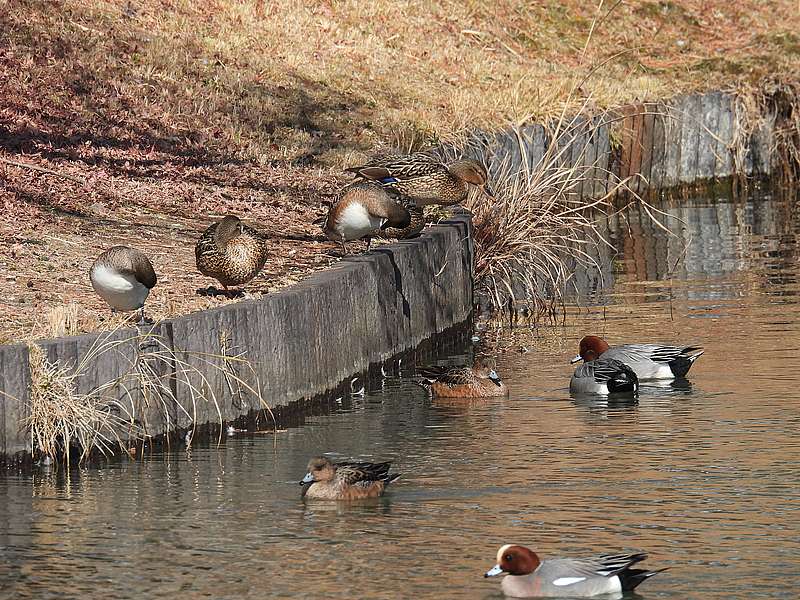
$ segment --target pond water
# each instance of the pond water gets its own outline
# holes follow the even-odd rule
[[[557,327],[486,329],[480,335],[497,343],[498,367],[511,389],[510,398],[459,405],[434,402],[406,376],[387,379],[348,410],[306,420],[305,426],[267,435],[237,435],[222,443],[67,473],[39,469],[32,475],[0,478],[0,598],[500,598],[499,578],[484,580],[500,543],[519,542],[550,556],[641,549],[650,552],[647,567],[671,567],[636,590],[643,598],[796,598],[800,582],[800,372],[796,361],[800,344],[800,270],[796,244],[800,223],[794,199],[763,197],[738,201],[697,199],[666,203],[659,208],[682,219],[671,224],[680,235],[671,238],[633,210],[612,220],[610,234],[620,251],[602,289],[592,280],[593,293]],[[570,397],[567,387],[578,339],[591,331],[612,341],[681,341],[701,343],[707,351],[690,372],[691,386],[643,387],[638,405]],[[309,457],[326,451],[350,458],[392,460],[403,476],[382,499],[352,504],[301,502],[298,483]],[[441,357],[444,363],[464,362],[471,347],[463,355]]]

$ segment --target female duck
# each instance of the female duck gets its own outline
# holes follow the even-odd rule
[[[264,266],[267,257],[266,236],[246,225],[237,217],[230,214],[217,223],[212,224],[202,235],[195,248],[197,269],[204,275],[217,279],[227,292],[229,286],[240,286],[252,280]]]
[[[488,185],[488,173],[480,162],[470,159],[464,159],[445,164],[423,153],[415,153],[404,156],[388,156],[377,159],[365,165],[345,169],[363,179],[375,181],[386,187],[394,190],[414,201],[419,206],[434,204],[450,205],[463,203],[467,197],[470,184],[482,188],[489,196],[493,195]]]
[[[145,254],[138,250],[125,246],[114,246],[101,254],[95,261],[90,269],[89,277],[93,288],[98,295],[115,310],[126,311],[140,310],[139,324],[144,324],[144,304],[151,290],[157,282],[157,277],[150,261]]]
[[[679,347],[667,345],[651,344],[631,344],[618,346],[610,348],[607,342],[599,337],[591,335],[583,338],[579,346],[579,354],[570,362],[590,361],[600,357],[604,359],[614,359],[622,362],[629,366],[636,374],[639,379],[672,379],[685,376],[693,364],[705,351],[700,346],[685,346]]]
[[[439,367],[426,367],[420,370],[424,380],[421,384],[430,390],[433,397],[448,398],[498,397],[508,395],[508,388],[493,368],[484,359],[477,359],[472,367],[459,367],[455,368]]]
[[[639,385],[638,379],[634,371],[628,366],[620,361],[612,359],[601,358],[581,364],[575,371],[570,382],[570,391],[574,393],[595,394],[600,394],[604,395],[620,393],[637,393]]]
[[[648,578],[664,570],[650,571],[630,567],[648,558],[646,553],[607,555],[601,555],[585,558],[557,558],[541,560],[534,552],[524,546],[514,545],[505,545],[497,552],[497,564],[484,575],[489,577],[506,573],[501,585],[504,595],[517,598],[538,597],[589,597],[606,594],[614,594],[619,598],[623,592],[632,590]]]
[[[302,494],[303,498],[334,500],[354,500],[381,496],[388,485],[401,476],[397,473],[389,474],[390,463],[350,462],[333,463],[328,458],[319,456],[311,459],[308,465],[308,473],[299,483],[304,486]]]
[[[341,242],[343,253],[347,253],[345,242],[375,235],[388,227],[403,228],[410,226],[411,218],[408,210],[400,203],[396,201],[382,187],[371,182],[361,182],[349,186],[342,197],[330,208],[323,230],[329,240]]]

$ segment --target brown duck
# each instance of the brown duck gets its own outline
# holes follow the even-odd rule
[[[476,359],[472,367],[458,367],[454,368],[440,367],[425,367],[420,370],[423,380],[420,384],[429,389],[433,397],[451,398],[497,397],[508,395],[508,389],[496,372],[485,359]]]
[[[342,462],[334,463],[327,458],[322,456],[313,458],[309,461],[307,474],[300,482],[303,487],[302,497],[312,499],[343,500],[353,500],[376,497],[381,495],[389,484],[399,478],[400,474],[389,474],[390,463],[350,462]]]
[[[390,227],[402,229],[408,227],[412,221],[409,211],[378,184],[371,182],[358,182],[346,188],[344,194],[330,209],[323,230],[329,239],[341,243],[344,252],[347,252],[345,242],[363,238],[369,238],[376,235],[382,230]]]
[[[264,265],[267,257],[266,238],[263,234],[246,225],[236,216],[230,215],[207,228],[196,245],[195,250],[197,268],[204,275],[217,279],[226,291],[230,286],[240,286],[250,281],[257,275]]]
[[[126,246],[114,246],[101,254],[92,265],[89,275],[92,286],[96,293],[115,310],[126,311],[140,310],[140,324],[144,324],[144,304],[151,290],[158,281],[151,262],[143,252]]]
[[[482,188],[489,196],[493,195],[488,183],[488,173],[481,163],[472,159],[464,159],[445,164],[424,153],[415,153],[403,156],[387,156],[376,159],[367,164],[346,169],[364,180],[372,180],[407,197],[419,206],[431,204],[453,205],[462,203],[467,198],[470,184]]]

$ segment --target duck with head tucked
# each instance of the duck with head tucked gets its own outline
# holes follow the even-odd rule
[[[205,230],[195,248],[196,264],[199,271],[204,275],[217,279],[227,293],[229,287],[240,286],[252,280],[264,266],[267,256],[267,239],[262,233],[244,224],[237,216],[229,215],[218,222],[213,224]]]
[[[89,271],[90,281],[94,290],[113,310],[126,311],[140,310],[139,326],[145,324],[144,304],[151,290],[158,281],[151,262],[145,254],[138,250],[125,246],[115,246],[103,252],[94,262]]]
[[[300,482],[303,487],[302,497],[310,499],[337,500],[356,500],[381,496],[388,485],[400,477],[399,473],[389,474],[391,463],[351,462],[339,462],[335,463],[322,455],[311,459],[308,464],[308,472]]]
[[[607,395],[612,394],[638,394],[639,382],[635,372],[630,367],[618,360],[601,358],[587,362],[577,367],[570,381],[570,391],[574,393]]]
[[[488,173],[481,163],[473,159],[461,159],[446,164],[426,154],[417,152],[409,155],[395,155],[378,158],[364,165],[345,169],[362,179],[374,181],[389,189],[395,190],[421,207],[431,204],[451,205],[463,203],[466,199],[471,185],[481,188],[488,196],[494,196],[488,183]]]
[[[665,569],[653,571],[631,568],[648,557],[646,553],[601,555],[584,558],[555,558],[540,560],[537,554],[526,547],[518,545],[504,545],[497,551],[497,565],[484,574],[486,578],[506,573],[501,585],[505,596],[519,598],[540,597],[559,597],[574,598],[604,595],[621,599],[623,592],[634,590],[641,583]]]
[[[676,346],[646,343],[630,344],[612,347],[604,340],[598,336],[590,335],[585,337],[580,341],[578,354],[570,362],[589,361],[599,358],[619,360],[629,366],[636,374],[639,379],[671,379],[685,377],[695,361],[705,352],[701,346]]]
[[[424,228],[426,223],[426,219],[422,208],[402,197],[400,201],[409,213],[410,219],[408,226],[404,227],[396,227],[388,226],[378,232],[376,237],[387,240],[396,239],[400,240],[418,237]]]
[[[444,398],[459,398],[496,397],[508,395],[508,389],[487,359],[477,358],[472,367],[425,367],[419,370],[424,379],[420,384],[429,389],[433,397]]]
[[[359,182],[347,187],[341,198],[331,206],[322,230],[330,240],[340,242],[344,253],[347,254],[346,242],[366,237],[369,245],[370,238],[386,228],[407,228],[412,221],[408,210],[379,185],[371,182]]]

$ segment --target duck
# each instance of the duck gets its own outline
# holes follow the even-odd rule
[[[628,554],[605,554],[583,558],[555,558],[540,560],[537,554],[525,546],[509,544],[501,547],[497,553],[497,564],[483,576],[490,577],[506,573],[501,585],[504,595],[517,598],[543,597],[590,597],[607,594],[613,594],[620,598],[622,593],[633,590],[644,581],[667,569],[651,570],[631,568],[636,564],[646,559],[648,555],[643,552]]]
[[[638,394],[639,382],[636,374],[629,366],[622,362],[614,359],[599,358],[587,362],[577,367],[570,381],[570,391],[574,393],[597,394],[605,395],[621,393]]]
[[[425,367],[419,370],[423,378],[421,385],[430,390],[431,396],[439,398],[459,398],[496,397],[509,395],[508,389],[497,373],[485,359],[477,358],[472,367],[457,367],[453,368],[441,367]]]
[[[214,223],[206,229],[195,246],[196,266],[202,274],[218,280],[227,293],[229,287],[244,285],[255,277],[264,266],[267,256],[267,239],[264,234],[244,224],[238,216],[228,214],[221,221]]]
[[[571,360],[573,364],[582,360],[590,361],[601,357],[620,361],[632,368],[640,380],[655,379],[672,379],[685,377],[694,363],[704,352],[703,348],[699,346],[676,346],[647,343],[640,343],[609,347],[608,343],[598,336],[587,335],[580,342],[578,355]]]
[[[374,181],[385,187],[396,191],[414,201],[416,205],[422,207],[430,204],[451,205],[463,203],[467,198],[470,184],[479,187],[489,196],[494,196],[488,182],[488,172],[481,162],[473,159],[462,159],[448,163],[444,163],[424,153],[419,152],[407,155],[392,155],[380,157],[364,165],[347,168],[346,171],[353,173],[360,179]]]
[[[139,325],[145,324],[144,305],[150,292],[157,282],[157,277],[152,264],[148,257],[142,251],[126,246],[119,245],[110,248],[99,255],[90,268],[89,277],[94,291],[115,311],[140,311]]]
[[[346,242],[366,237],[369,245],[371,237],[377,235],[380,231],[389,227],[402,229],[410,225],[411,217],[407,208],[397,199],[396,194],[390,192],[374,182],[358,182],[347,187],[339,200],[332,205],[325,220],[323,230],[328,239],[341,243],[344,254],[347,254]]]
[[[381,496],[389,484],[395,481],[400,477],[399,473],[389,473],[391,462],[378,463],[364,462],[333,462],[325,456],[312,457],[308,464],[307,473],[300,483],[303,487],[302,498],[311,499],[338,500],[354,500]]]

